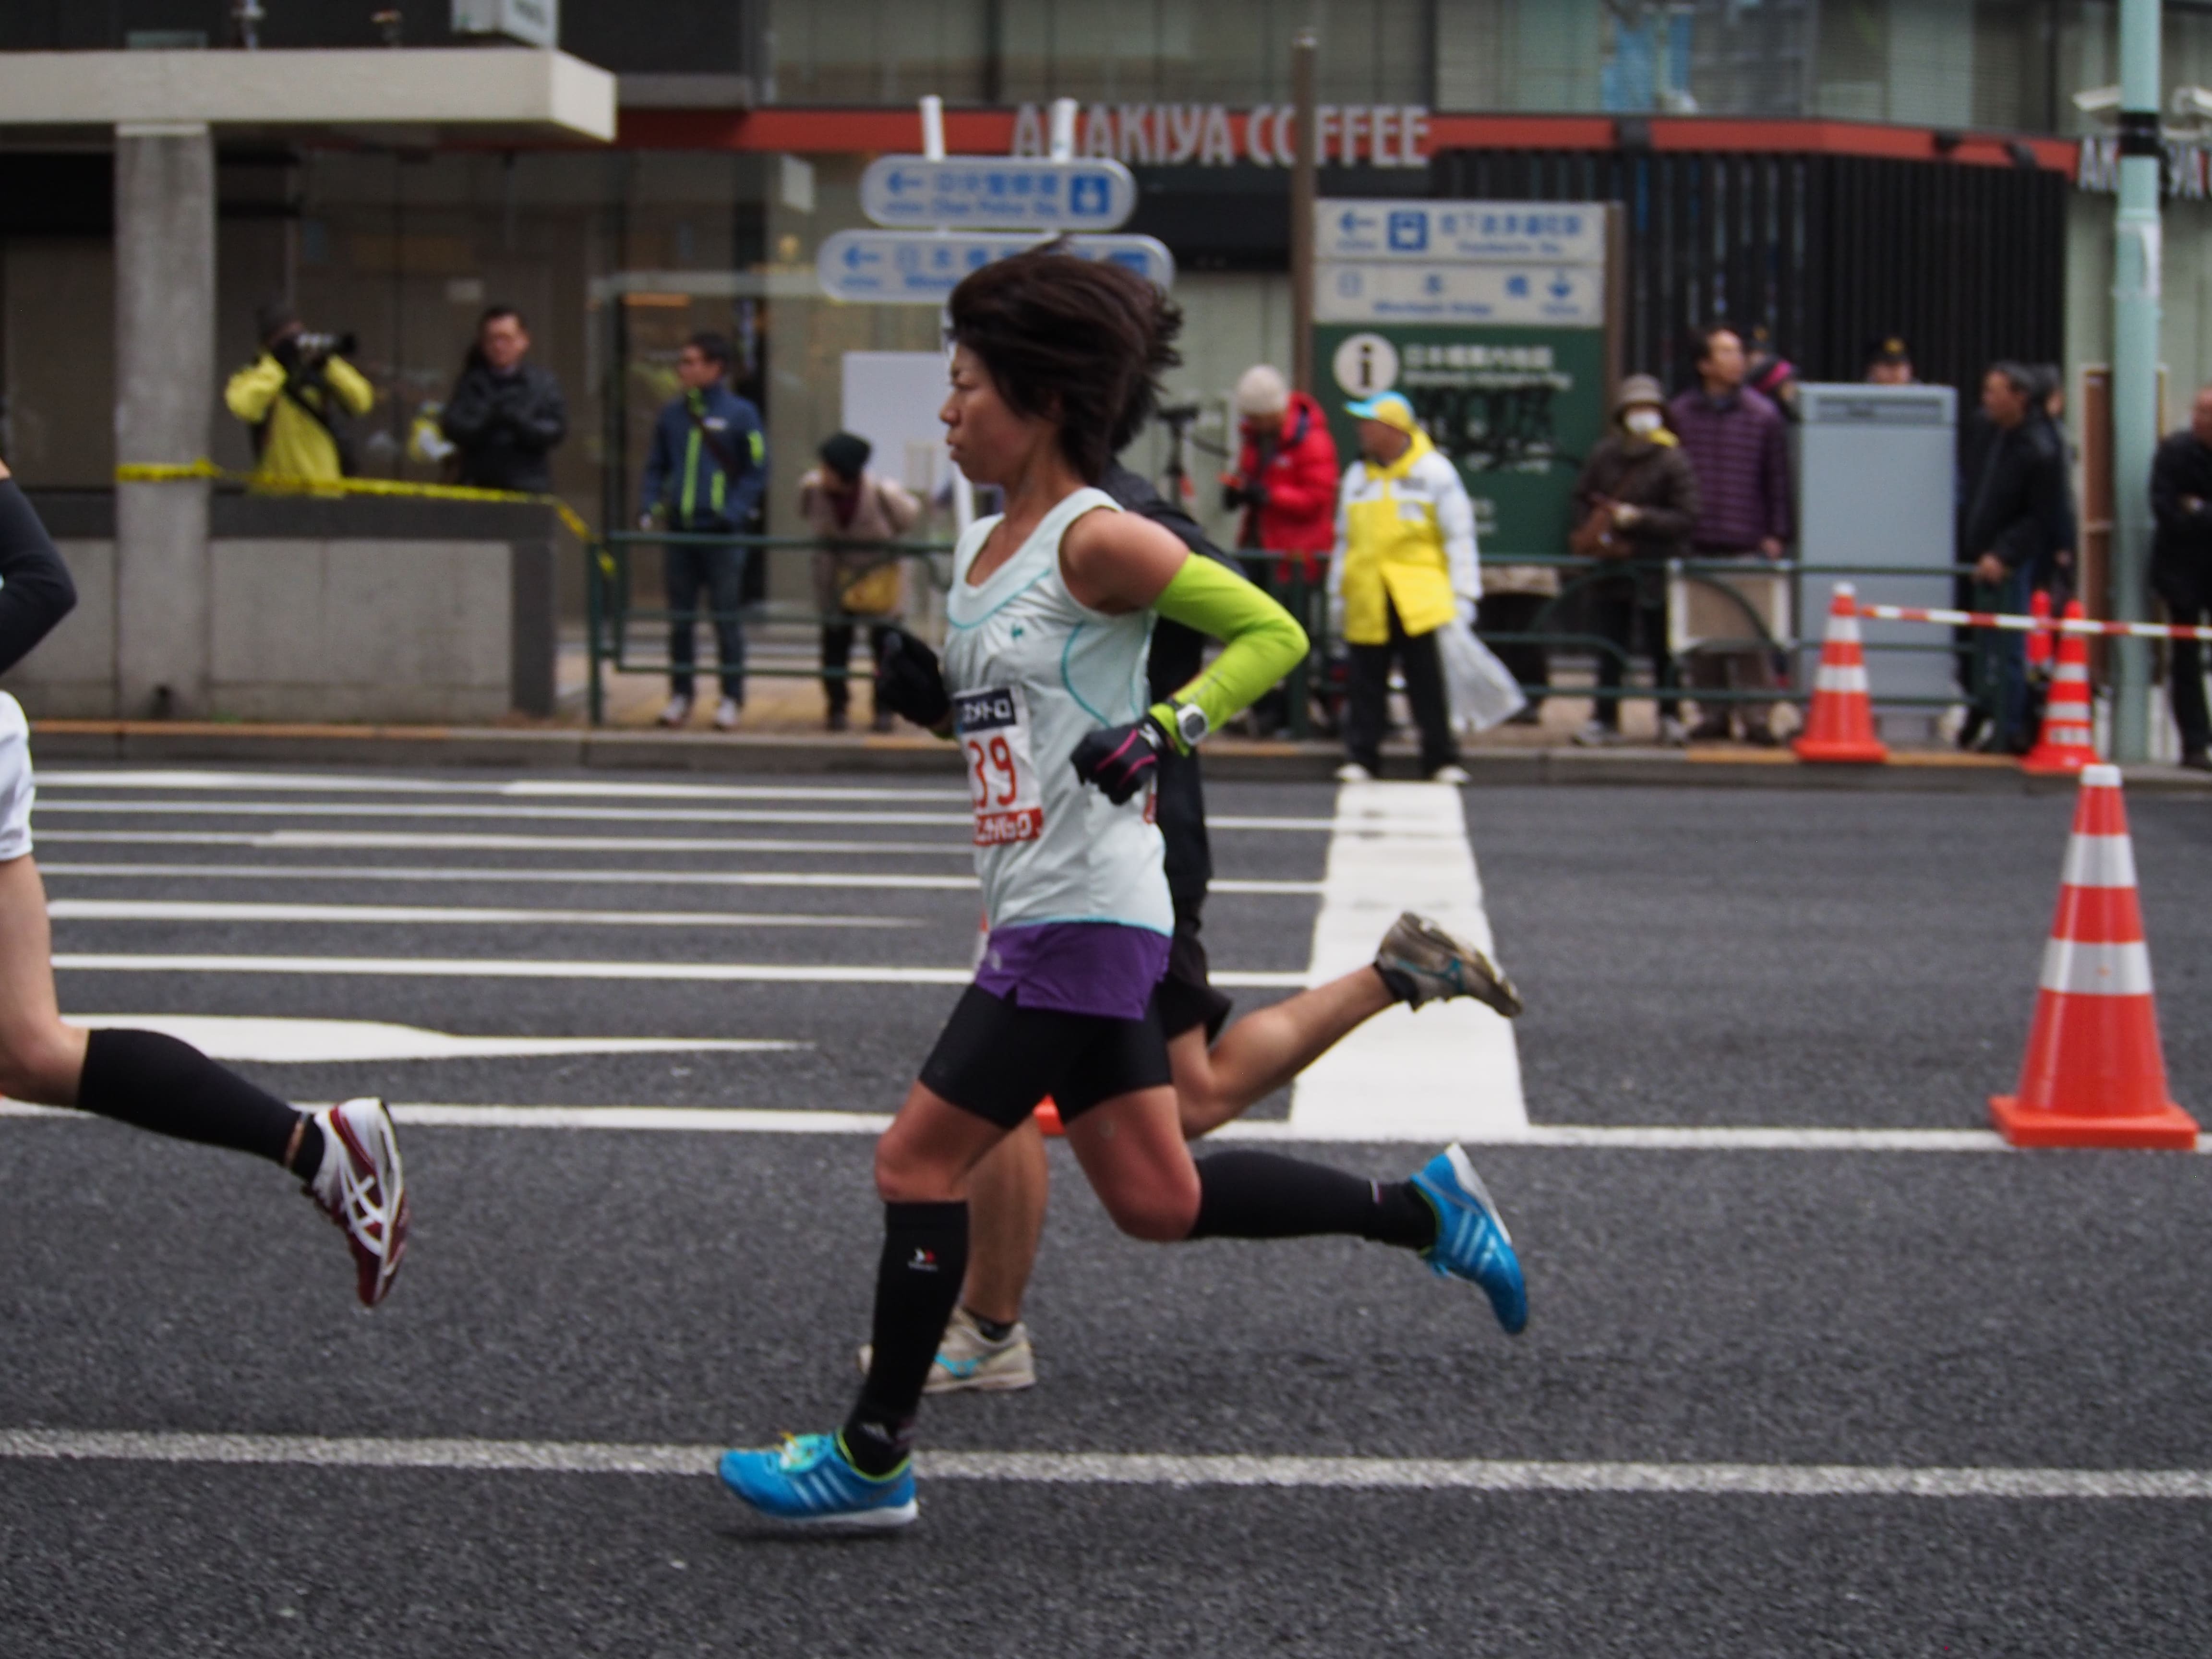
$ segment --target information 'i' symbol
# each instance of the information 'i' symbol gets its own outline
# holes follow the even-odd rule
[[[1399,352],[1390,340],[1377,332],[1364,331],[1347,336],[1337,347],[1331,366],[1339,387],[1352,397],[1363,399],[1395,387],[1400,369]]]

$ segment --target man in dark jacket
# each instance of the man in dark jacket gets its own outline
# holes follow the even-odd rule
[[[1591,593],[1595,626],[1620,652],[1599,656],[1599,686],[1618,691],[1627,658],[1641,632],[1654,660],[1661,741],[1678,744],[1686,738],[1673,692],[1676,680],[1665,636],[1665,563],[1686,556],[1701,505],[1697,477],[1676,437],[1664,426],[1663,394],[1656,379],[1638,374],[1624,379],[1615,398],[1615,428],[1595,447],[1577,480],[1571,508],[1577,550],[1625,563],[1623,573],[1595,584]],[[1620,702],[1616,697],[1599,699],[1592,719],[1574,738],[1585,747],[1609,744],[1620,740]]]
[[[1784,419],[1773,403],[1745,384],[1747,361],[1742,339],[1730,328],[1717,325],[1700,331],[1695,367],[1700,385],[1680,395],[1668,406],[1668,419],[1696,477],[1703,508],[1692,532],[1692,553],[1699,559],[1779,560],[1791,532],[1792,520]],[[1693,684],[1716,689],[1761,691],[1774,684],[1769,651],[1759,649],[1699,652],[1690,662]],[[1774,744],[1770,702],[1745,701],[1736,708],[1747,740],[1764,745]],[[1701,720],[1692,737],[1725,739],[1731,726],[1729,707],[1717,702],[1701,706]]]
[[[460,483],[478,488],[548,494],[552,487],[549,454],[567,435],[567,415],[562,391],[551,372],[526,360],[531,342],[523,317],[510,306],[489,307],[479,322],[477,339],[444,407],[440,423],[443,434],[459,448]]]
[[[2156,528],[2150,574],[2151,586],[2167,607],[2172,623],[2200,626],[2212,623],[2212,386],[2198,390],[2192,404],[2190,428],[2163,439],[2155,453],[2150,480],[2150,496]],[[2169,667],[2171,706],[2182,742],[2184,766],[2212,771],[2212,719],[2208,716],[2202,647],[2195,640],[2172,641]]]
[[[758,410],[725,384],[733,356],[729,342],[719,335],[701,332],[682,347],[675,366],[684,394],[664,408],[658,419],[642,481],[643,524],[693,536],[743,533],[760,500],[766,484],[764,436]],[[743,718],[744,643],[740,617],[747,549],[739,546],[692,542],[667,544],[664,550],[666,600],[670,616],[671,696],[659,720],[663,726],[683,726],[692,714],[696,624],[701,593],[706,594],[716,636],[722,696],[713,720],[717,730],[733,730]]]
[[[2056,556],[2068,538],[2071,512],[2063,444],[2044,411],[2033,374],[2018,363],[2000,362],[1985,374],[1981,403],[1991,428],[1978,477],[1972,482],[1960,548],[1961,562],[1976,565],[1973,610],[2022,613],[2032,587],[2050,582]],[[1988,745],[1995,752],[2025,753],[2031,742],[2023,634],[1984,629],[1977,639],[1974,702],[1989,727]]]

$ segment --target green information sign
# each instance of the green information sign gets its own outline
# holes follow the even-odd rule
[[[1406,395],[1433,442],[1459,469],[1474,505],[1480,555],[1486,562],[1565,551],[1572,489],[1581,465],[1605,432],[1605,334],[1601,328],[1447,324],[1364,323],[1317,325],[1314,362],[1340,456],[1347,462],[1358,453],[1355,421],[1343,410],[1346,402],[1389,390]]]

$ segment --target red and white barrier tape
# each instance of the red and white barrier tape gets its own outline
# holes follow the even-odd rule
[[[1923,623],[1956,626],[1970,626],[2025,631],[2046,631],[2098,635],[2212,641],[2212,627],[2102,621],[2086,619],[2039,618],[2033,616],[1858,603],[1855,613],[1863,619]]]

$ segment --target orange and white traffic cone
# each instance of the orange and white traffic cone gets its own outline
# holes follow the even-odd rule
[[[2021,763],[2023,772],[2045,775],[2065,775],[2096,764],[2087,641],[2083,635],[2065,632],[2059,638],[2041,729],[2036,744]],[[2063,614],[2069,621],[2083,615],[2079,601],[2069,601]]]
[[[1792,745],[1799,758],[1808,763],[1886,763],[1888,752],[1875,733],[1853,584],[1835,584],[1807,726]]]
[[[2083,769],[2052,930],[2045,954],[2037,1004],[2016,1095],[1990,1098],[1991,1118],[2007,1141],[2015,1146],[2193,1150],[2198,1125],[2168,1097],[2147,948],[2143,938],[2133,859],[2117,767],[2093,763]]]

